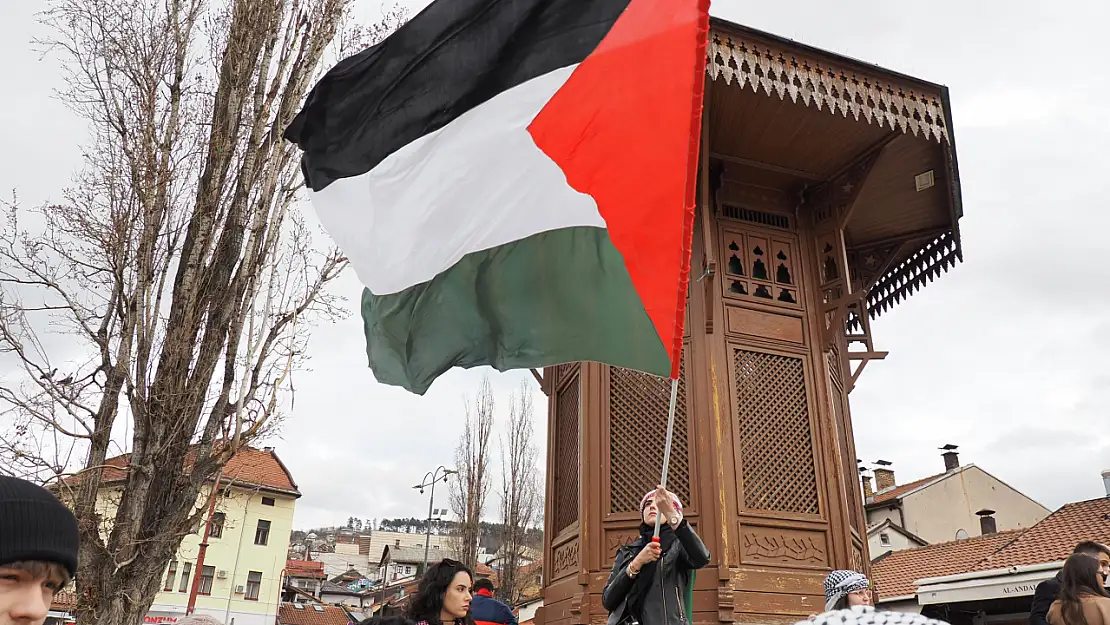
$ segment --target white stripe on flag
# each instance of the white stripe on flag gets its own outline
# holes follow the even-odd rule
[[[571,189],[562,170],[536,146],[526,128],[570,76],[577,64],[545,74],[502,93],[443,127],[401,148],[368,173],[336,181],[311,197],[320,221],[352,263],[362,283],[378,296],[397,292],[430,280],[459,261],[463,256],[559,228],[582,226],[606,227],[593,198]]]

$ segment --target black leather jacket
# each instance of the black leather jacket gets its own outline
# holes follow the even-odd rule
[[[650,588],[643,600],[641,614],[631,615],[642,625],[689,625],[691,621],[684,603],[692,571],[704,567],[709,561],[711,555],[701,540],[684,519],[674,531],[677,539],[667,551],[663,553],[655,570]],[[629,592],[634,587],[634,579],[628,576],[627,569],[634,557],[642,550],[646,543],[643,537],[638,537],[634,542],[620,547],[617,551],[612,571],[604,589],[602,599],[604,608],[609,611],[608,625],[619,625],[625,619]]]

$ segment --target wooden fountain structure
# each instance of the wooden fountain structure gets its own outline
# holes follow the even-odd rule
[[[686,515],[712,552],[712,561],[696,577],[693,621],[700,623],[789,623],[823,610],[822,580],[831,568],[868,569],[867,540],[848,397],[868,363],[886,357],[873,340],[870,321],[920,289],[962,258],[958,220],[963,215],[947,88],[721,20],[714,20],[710,34],[698,204],[682,374],[669,485],[686,503]],[[592,362],[546,368],[542,382],[549,399],[543,591],[544,605],[535,618],[540,625],[603,624],[607,617],[600,598],[616,548],[637,536],[640,496],[657,483],[661,468],[670,384],[665,380]]]

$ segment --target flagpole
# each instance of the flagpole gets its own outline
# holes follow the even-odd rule
[[[660,482],[659,486],[665,488],[667,483],[670,456],[671,452],[679,382],[679,378],[672,378],[671,392],[668,413],[668,419],[665,442],[665,448],[662,471]],[[653,537],[652,541],[658,543],[660,540],[660,532],[661,528],[662,514],[657,512]]]

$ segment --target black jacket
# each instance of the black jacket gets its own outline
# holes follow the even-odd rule
[[[651,588],[643,598],[641,614],[633,616],[643,625],[689,625],[690,619],[686,612],[684,602],[692,571],[704,567],[709,561],[711,553],[684,519],[674,531],[677,539],[660,558],[660,566],[655,567]],[[618,625],[624,619],[629,591],[633,588],[635,580],[627,575],[627,568],[633,559],[643,548],[647,542],[642,536],[631,543],[620,547],[617,551],[612,571],[604,589],[602,599],[604,608],[609,612],[608,625]]]
[[[1059,574],[1056,577],[1043,581],[1036,587],[1030,612],[1029,625],[1048,625],[1047,616],[1049,610],[1053,602],[1057,599],[1061,586],[1061,578]]]

